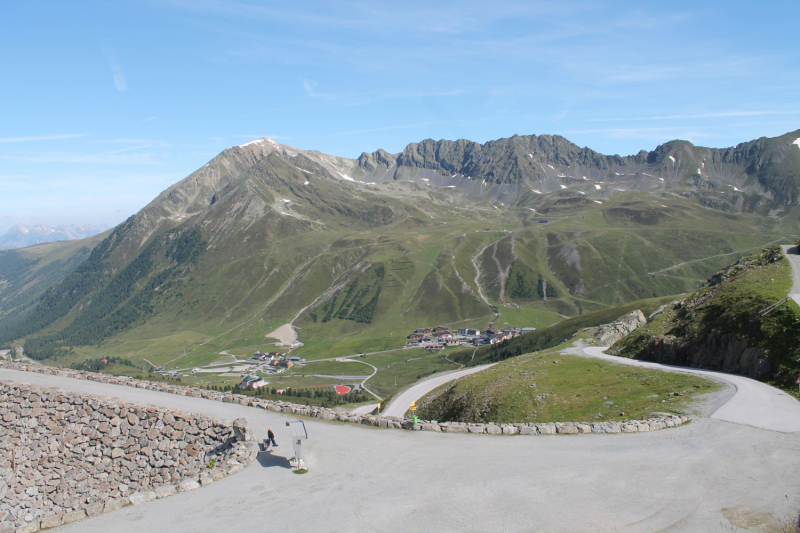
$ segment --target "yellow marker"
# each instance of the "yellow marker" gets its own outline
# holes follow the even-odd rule
[[[411,411],[416,411],[416,407],[415,402],[411,402],[411,405],[409,409]]]

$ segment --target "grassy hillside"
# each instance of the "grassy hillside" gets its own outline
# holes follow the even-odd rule
[[[472,348],[461,348],[454,351],[449,355],[450,359],[466,366],[472,366],[501,361],[514,357],[551,348],[569,340],[582,329],[612,322],[621,316],[639,308],[646,314],[673,300],[673,296],[665,297],[646,300],[641,300],[618,306],[589,313],[565,320],[554,325],[513,338],[494,345],[489,345]]]
[[[110,233],[106,232],[89,238],[43,244],[15,250],[0,251],[0,322],[8,321],[28,310],[49,287],[57,284],[89,257],[90,251]]]
[[[606,320],[601,310],[644,299],[665,298],[694,290],[721,267],[771,241],[785,241],[800,233],[796,210],[775,217],[710,209],[693,197],[664,190],[620,191],[579,179],[569,188],[545,194],[525,192],[517,204],[508,205],[419,181],[395,180],[372,184],[342,179],[343,162],[315,153],[264,145],[228,149],[184,181],[172,187],[102,241],[75,271],[31,302],[26,310],[0,319],[0,344],[24,344],[26,353],[49,364],[71,364],[105,355],[129,359],[139,368],[148,361],[171,370],[186,369],[231,356],[276,350],[268,334],[280,326],[292,323],[304,345],[292,353],[310,360],[399,349],[414,327],[440,325],[479,327],[529,326],[543,329],[572,316],[577,318],[535,346],[549,346],[572,333],[576,325]],[[32,265],[17,266],[28,273]]]
[[[687,297],[681,304],[668,306],[645,325],[613,346],[612,353],[624,356],[714,368],[736,372],[748,372],[747,364],[754,357],[765,356],[770,364],[759,377],[796,394],[795,380],[800,374],[800,358],[797,353],[800,342],[800,309],[791,299],[763,317],[763,311],[784,298],[792,285],[791,268],[778,247],[772,247],[744,257],[734,264],[718,272],[709,285]],[[664,360],[667,352],[658,348],[663,345],[670,345],[669,361]],[[753,354],[748,361],[747,353]]]
[[[223,350],[250,346],[252,350],[268,348],[271,341],[263,337],[280,325],[294,321],[305,345],[296,352],[310,358],[343,355],[401,346],[409,331],[422,325],[448,324],[479,327],[520,325],[543,328],[568,317],[588,313],[643,296],[671,295],[692,289],[742,250],[783,234],[781,226],[766,218],[761,230],[747,217],[730,220],[715,212],[692,206],[690,201],[674,199],[670,204],[687,212],[679,232],[686,246],[674,246],[675,229],[613,224],[604,217],[604,206],[594,204],[542,224],[532,224],[525,214],[509,222],[508,216],[475,209],[485,219],[477,222],[433,205],[444,218],[441,222],[427,221],[412,229],[404,223],[355,232],[345,230],[301,233],[264,246],[248,246],[259,233],[252,227],[223,242],[199,232],[212,246],[201,252],[191,272],[178,277],[146,306],[136,307],[143,314],[106,338],[70,345],[77,353],[92,357],[98,353],[149,358],[180,366],[191,361],[179,358],[186,344],[193,364],[211,361]],[[79,302],[90,299],[73,291],[77,285],[71,280],[60,293],[73,295],[65,303],[71,311],[49,326],[54,333],[60,331],[84,312]],[[159,255],[157,261],[126,297],[131,298],[163,271],[171,265],[168,257]],[[645,209],[654,201],[644,194],[630,194],[618,201]],[[566,245],[572,245],[580,266],[554,260]],[[124,299],[114,309],[122,316],[136,301]],[[369,315],[356,320],[353,311],[368,304]],[[94,294],[93,304],[112,291]],[[520,293],[518,273],[523,273],[523,289]],[[327,308],[336,307],[325,322]],[[375,273],[383,267],[383,280]]]
[[[641,369],[562,353],[566,345],[536,353],[523,355],[500,363],[488,369],[447,384],[424,398],[418,413],[421,418],[443,421],[482,422],[521,422],[598,421],[632,419],[646,416],[651,413],[665,411],[682,414],[693,401],[704,394],[718,390],[718,384],[695,376]]]

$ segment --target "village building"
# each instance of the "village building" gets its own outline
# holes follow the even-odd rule
[[[424,346],[422,346],[426,349],[432,350],[436,349],[440,349],[444,348],[444,345],[440,343],[431,343]]]
[[[251,388],[256,389],[262,387],[268,383],[262,378],[257,376],[246,375],[239,386],[242,388]]]
[[[484,332],[473,328],[458,328],[454,334],[449,326],[437,326],[433,328],[418,328],[407,337],[406,348],[419,347],[429,349],[440,349],[445,347],[474,345],[476,346],[494,344],[510,339],[527,332],[535,330],[535,328],[510,327],[503,330],[492,328],[488,329]]]

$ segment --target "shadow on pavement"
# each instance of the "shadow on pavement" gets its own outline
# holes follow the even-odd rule
[[[291,467],[289,460],[285,457],[273,455],[269,450],[264,452],[259,452],[257,459],[261,466],[265,468],[272,467],[279,467],[287,469],[290,469]]]

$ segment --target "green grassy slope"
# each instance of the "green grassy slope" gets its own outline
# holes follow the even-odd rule
[[[800,309],[791,299],[763,317],[763,311],[785,297],[792,285],[791,268],[778,247],[771,247],[747,256],[715,275],[711,284],[692,294],[680,305],[670,305],[647,324],[613,346],[612,353],[623,356],[658,360],[671,363],[706,367],[736,372],[746,372],[748,368],[737,361],[737,354],[749,348],[767,357],[769,364],[761,378],[796,394],[795,380],[800,374],[800,358],[797,353],[800,342]],[[665,342],[674,346],[668,357],[654,345]]]
[[[157,341],[185,332],[194,332],[197,339],[189,348],[200,362],[213,359],[221,350],[242,346],[258,347],[267,344],[266,333],[294,319],[305,345],[297,353],[308,358],[341,355],[401,345],[409,331],[422,325],[448,324],[480,327],[513,325],[543,327],[562,319],[558,315],[573,316],[645,296],[680,293],[693,288],[743,249],[781,235],[784,229],[766,218],[759,228],[750,216],[722,222],[718,213],[693,207],[690,201],[677,199],[670,203],[688,211],[676,242],[676,229],[609,224],[599,204],[552,220],[546,225],[528,225],[522,216],[516,228],[484,213],[485,221],[477,222],[450,214],[440,223],[429,221],[410,230],[401,224],[358,231],[308,231],[258,245],[254,226],[233,233],[240,236],[217,242],[201,254],[191,273],[175,279],[173,287],[157,297],[147,318],[113,335],[111,344],[153,338],[153,349],[140,348],[139,357],[158,356],[165,350],[177,357],[184,343],[166,350],[169,343]],[[371,287],[371,293],[362,296],[360,306],[376,297],[378,281],[381,289],[369,322],[340,317],[342,299],[354,282],[358,291]],[[552,297],[545,298],[532,290],[520,296],[507,288],[513,277],[506,279],[502,301],[499,289],[503,272],[525,272],[527,279],[546,280]],[[575,243],[581,271],[553,260],[566,243]],[[111,345],[91,346],[75,348],[88,355],[107,350]],[[321,322],[338,289],[337,313]],[[648,202],[633,194],[619,203]],[[162,257],[152,273],[167,267],[167,257]],[[385,273],[381,281],[373,273],[382,265]],[[560,235],[561,243],[552,243],[552,235]],[[80,313],[80,306],[73,308],[72,315]],[[61,319],[66,325],[72,317]]]
[[[565,345],[545,351],[516,357],[442,387],[424,398],[418,413],[421,418],[442,421],[485,422],[523,422],[598,421],[632,419],[646,416],[651,413],[667,411],[680,414],[685,412],[686,407],[699,396],[718,390],[719,384],[694,376],[642,369],[560,353]]]
[[[110,233],[106,232],[86,239],[53,242],[14,250],[0,251],[0,321],[12,320],[30,308],[47,288],[59,282],[88,258],[92,249]]]
[[[472,366],[500,361],[525,354],[548,349],[558,345],[570,339],[582,329],[612,322],[621,316],[635,309],[641,309],[646,315],[675,298],[672,296],[666,297],[635,301],[627,304],[584,314],[497,344],[468,348],[460,348],[451,353],[449,357],[453,360],[466,366]]]

